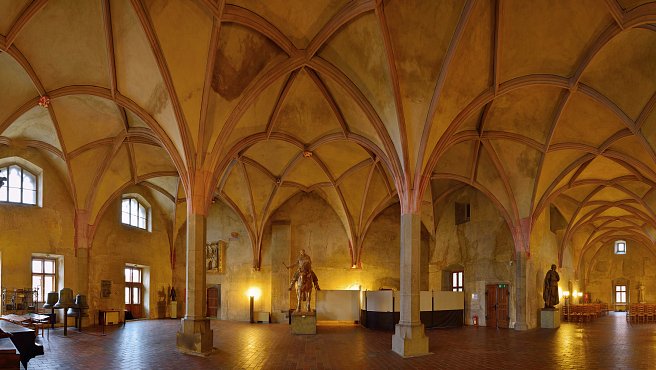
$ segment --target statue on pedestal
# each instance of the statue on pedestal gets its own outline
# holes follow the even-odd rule
[[[638,287],[638,302],[641,303],[646,303],[645,294],[645,287],[641,282]]]
[[[304,249],[301,249],[296,264],[289,267],[297,267],[289,287],[290,292],[296,283],[297,297],[297,303],[296,312],[301,312],[301,301],[307,301],[306,308],[306,312],[311,312],[310,304],[311,300],[311,296],[313,285],[316,290],[320,290],[317,277],[312,268],[311,258],[306,254]]]
[[[558,285],[559,279],[560,281],[559,275],[556,270],[556,265],[552,264],[550,269],[547,273],[544,279],[543,293],[543,297],[545,304],[544,308],[549,308],[553,309],[555,305],[559,304]]]

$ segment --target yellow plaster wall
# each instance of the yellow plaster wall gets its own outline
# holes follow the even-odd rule
[[[124,295],[124,269],[126,264],[135,264],[144,267],[144,277],[149,277],[148,291],[144,293],[143,302],[150,307],[144,313],[146,318],[162,318],[168,315],[166,307],[159,302],[168,300],[167,292],[172,280],[172,269],[170,261],[169,220],[165,211],[158,207],[150,190],[145,189],[139,186],[135,186],[127,189],[124,193],[137,193],[144,197],[151,205],[152,225],[152,232],[121,224],[121,198],[113,200],[105,213],[99,222],[89,257],[89,299],[91,317],[97,317],[97,309],[116,309],[123,310],[125,306]],[[112,291],[110,298],[100,298],[100,280],[112,280]]]
[[[16,156],[24,159],[43,169],[43,207],[0,203],[0,251],[2,260],[1,283],[3,288],[13,289],[31,287],[31,258],[33,253],[47,254],[64,256],[64,276],[59,276],[58,283],[60,289],[65,286],[72,288],[76,294],[85,287],[78,287],[75,272],[77,268],[77,260],[74,249],[74,208],[65,183],[60,177],[57,170],[45,157],[34,150],[28,149],[10,149],[0,145],[0,158],[12,157]]]
[[[527,323],[530,328],[535,328],[540,326],[540,310],[544,308],[543,291],[544,279],[552,264],[558,265],[558,246],[563,233],[559,230],[556,234],[550,230],[550,215],[548,209],[541,213],[533,226],[530,239],[530,255],[527,262],[526,282],[527,290]],[[580,282],[575,278],[571,255],[571,248],[566,248],[563,257],[563,265],[556,268],[560,278],[559,285],[560,291],[580,291]],[[558,308],[564,307],[565,301],[561,296]]]

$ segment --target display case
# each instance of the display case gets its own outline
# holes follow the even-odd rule
[[[3,314],[14,313],[36,312],[38,295],[38,290],[34,290],[29,288],[17,289],[12,289],[2,288],[2,304]]]

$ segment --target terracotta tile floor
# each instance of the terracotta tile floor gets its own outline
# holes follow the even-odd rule
[[[402,359],[391,351],[391,333],[370,330],[356,326],[319,326],[317,336],[293,336],[287,324],[253,324],[225,321],[213,321],[215,353],[206,358],[181,354],[176,351],[175,336],[179,321],[175,320],[130,321],[125,327],[111,327],[103,337],[92,328],[83,333],[70,329],[68,337],[63,337],[63,329],[52,330],[49,340],[39,337],[38,341],[44,344],[45,355],[34,358],[28,364],[30,369],[245,369],[255,368],[276,369],[651,369],[656,368],[656,324],[628,325],[623,314],[616,313],[589,323],[563,323],[558,330],[538,329],[522,332],[471,327],[427,330],[432,355],[408,359]]]

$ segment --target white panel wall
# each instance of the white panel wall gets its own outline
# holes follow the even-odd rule
[[[438,291],[433,292],[435,309],[436,311],[445,310],[457,310],[464,309],[464,292]]]
[[[392,312],[393,310],[392,302],[393,298],[393,291],[389,290],[385,290],[381,291],[366,291],[366,311],[383,312]]]
[[[324,321],[350,321],[354,322],[359,320],[360,301],[360,290],[322,290],[317,292],[316,308],[317,320]]]

